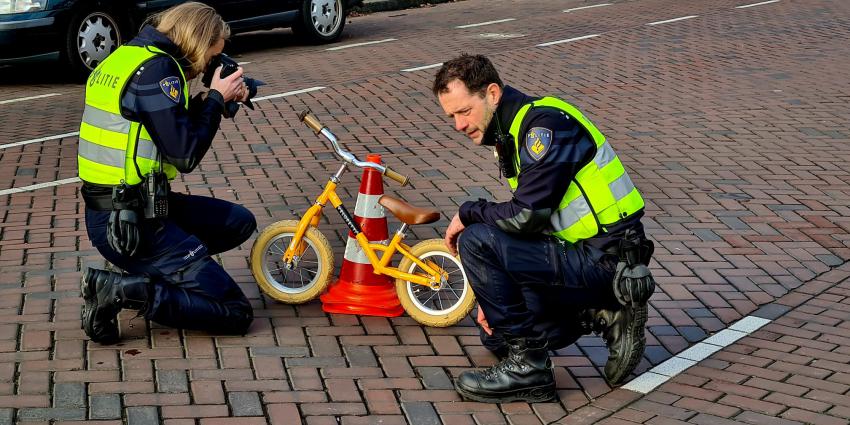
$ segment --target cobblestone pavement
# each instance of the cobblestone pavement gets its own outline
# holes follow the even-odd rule
[[[779,0],[740,9],[759,0],[643,0],[596,3],[573,0],[468,0],[434,7],[351,17],[343,41],[331,46],[301,46],[284,30],[236,36],[228,50],[246,64],[247,73],[270,83],[260,95],[296,93],[257,101],[257,109],[225,123],[201,167],[175,184],[175,189],[240,202],[256,214],[260,227],[303,213],[337,165],[328,147],[295,119],[296,112],[310,107],[355,153],[380,152],[387,164],[412,175],[409,188],[386,182],[385,191],[444,212],[441,222],[413,229],[410,240],[440,237],[460,202],[481,197],[507,198],[490,153],[455,134],[429,90],[435,69],[401,71],[442,62],[462,51],[490,54],[506,82],[530,93],[559,95],[580,107],[608,135],[647,200],[647,229],[658,246],[652,267],[660,286],[651,301],[645,357],[635,372],[643,378],[674,364],[693,365],[646,394],[607,386],[599,373],[608,353],[599,337],[586,337],[554,356],[560,398],[556,403],[491,405],[461,401],[452,388],[452,378],[465,368],[491,365],[496,360],[482,348],[471,318],[447,329],[425,328],[405,316],[391,319],[324,314],[318,301],[294,307],[261,296],[247,266],[250,243],[217,257],[250,297],[258,317],[245,337],[219,337],[164,328],[122,312],[123,343],[114,347],[90,343],[79,328],[79,279],[84,266],[106,266],[86,238],[77,182],[62,183],[76,176],[76,137],[82,106],[82,87],[53,74],[53,66],[0,68],[0,101],[57,93],[51,97],[0,103],[0,423],[257,424],[345,424],[378,423],[450,424],[545,423],[847,424],[850,417],[850,174],[849,170],[850,3],[840,0]],[[681,357],[747,316],[763,317],[769,323],[698,362]],[[345,235],[340,218],[331,215],[322,228],[341,259]],[[356,173],[349,173],[340,193],[350,205],[358,188]],[[382,43],[331,50],[325,48],[390,39]],[[47,186],[12,194],[7,190],[39,184]],[[597,34],[591,38],[543,46],[537,45]],[[514,20],[466,28],[456,26],[510,19]]]

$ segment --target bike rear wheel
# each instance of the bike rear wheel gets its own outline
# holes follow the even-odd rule
[[[271,298],[289,304],[299,304],[312,300],[322,293],[328,286],[331,272],[334,267],[333,251],[324,235],[317,228],[309,227],[302,240],[306,247],[295,266],[290,269],[286,268],[282,258],[296,231],[299,222],[295,220],[284,220],[272,224],[263,230],[253,244],[250,257],[251,270],[261,290]]]
[[[435,263],[448,273],[448,280],[437,290],[401,279],[396,279],[396,289],[398,297],[403,307],[411,318],[424,325],[435,327],[447,327],[457,323],[465,318],[474,305],[474,295],[458,257],[451,254],[442,239],[430,239],[419,243],[411,248],[411,253],[421,261]],[[416,263],[406,257],[400,261],[398,269],[408,273],[425,273]]]

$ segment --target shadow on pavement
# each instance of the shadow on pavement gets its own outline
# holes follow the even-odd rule
[[[71,74],[63,64],[58,61],[50,61],[46,60],[38,62],[0,66],[0,86],[10,86],[48,84],[81,84],[84,82]]]

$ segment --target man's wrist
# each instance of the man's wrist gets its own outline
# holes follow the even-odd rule
[[[458,217],[462,224],[466,227],[472,224],[470,218],[469,209],[476,203],[472,201],[465,201],[460,207],[458,211]]]

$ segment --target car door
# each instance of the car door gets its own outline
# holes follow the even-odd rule
[[[205,0],[204,3],[211,3],[217,10],[221,10],[221,16],[228,22],[254,18],[269,15],[286,11],[288,7],[287,3],[298,3],[298,1],[288,0]]]
[[[243,9],[240,15],[240,3],[249,3],[256,0],[197,0],[213,7],[227,21],[240,19],[248,13],[248,10]],[[137,3],[138,8],[148,15],[158,12],[179,4],[184,3],[189,0],[149,0]]]

